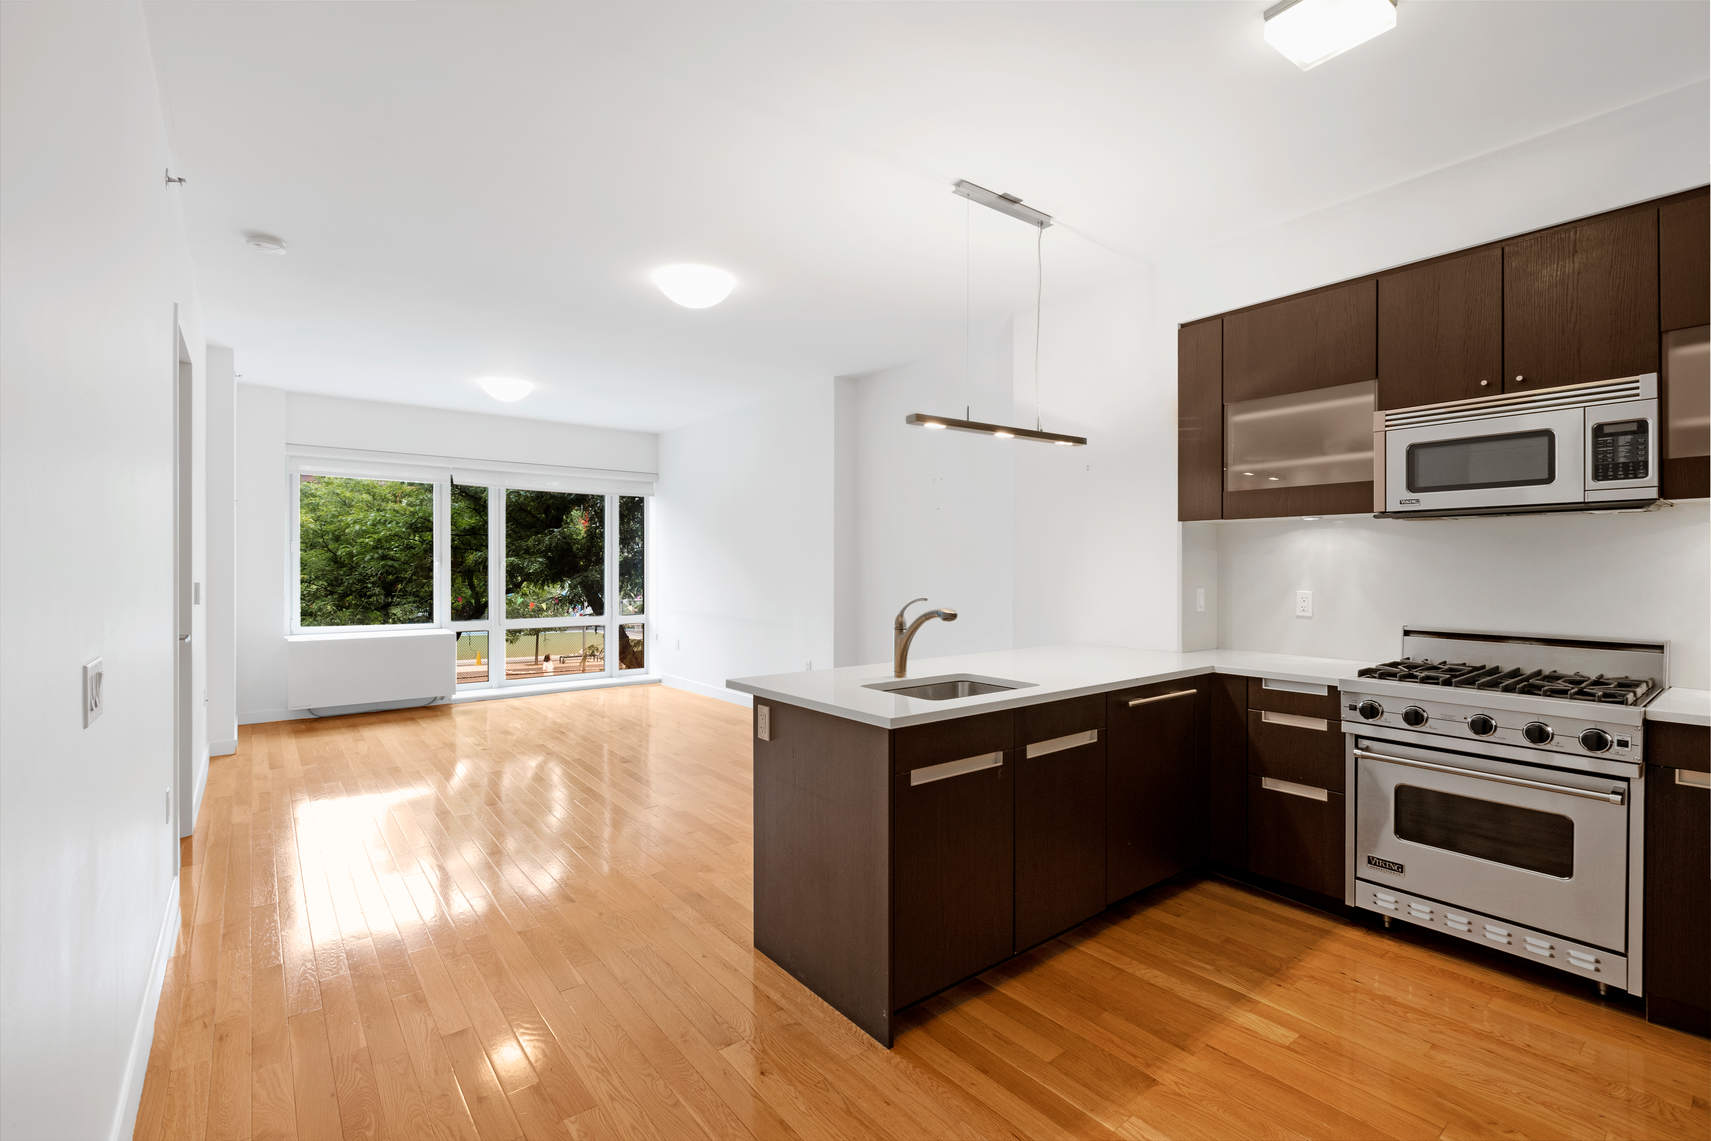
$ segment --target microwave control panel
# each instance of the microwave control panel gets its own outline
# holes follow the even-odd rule
[[[1594,424],[1592,431],[1592,478],[1594,482],[1634,480],[1649,478],[1650,422],[1645,419],[1628,420]]]

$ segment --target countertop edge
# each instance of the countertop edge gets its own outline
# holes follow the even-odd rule
[[[1711,691],[1687,689],[1680,687],[1671,687],[1643,709],[1645,720],[1711,727]]]
[[[1258,670],[1232,664],[1200,664],[1067,688],[1044,688],[1036,693],[1017,689],[987,702],[971,705],[959,701],[948,708],[937,708],[896,716],[871,713],[752,683],[744,679],[727,679],[726,687],[750,695],[885,729],[896,729],[1087,696],[1185,678],[1222,674],[1337,686],[1343,674],[1310,673],[1297,670]]]

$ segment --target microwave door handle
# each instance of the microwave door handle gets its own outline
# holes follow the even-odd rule
[[[1356,758],[1400,765],[1520,787],[1524,787],[1620,805],[1625,802],[1625,791],[1618,787],[1605,792],[1465,768],[1372,752],[1356,748],[1353,753]]]

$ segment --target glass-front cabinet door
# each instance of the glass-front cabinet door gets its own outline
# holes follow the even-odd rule
[[[1372,380],[1225,404],[1225,517],[1289,514],[1324,514],[1370,510],[1374,459],[1373,422],[1377,384]]]

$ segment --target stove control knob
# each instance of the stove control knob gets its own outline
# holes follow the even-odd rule
[[[1409,706],[1402,712],[1402,720],[1407,726],[1417,728],[1425,724],[1428,719],[1428,714],[1424,709],[1418,706]]]
[[[1609,750],[1612,744],[1612,739],[1606,731],[1592,726],[1583,731],[1578,738],[1583,748],[1590,752],[1599,753]]]
[[[1487,714],[1476,714],[1468,718],[1467,724],[1469,731],[1476,736],[1488,736],[1494,733],[1497,727],[1495,720]]]
[[[1376,701],[1368,699],[1362,701],[1357,708],[1357,711],[1362,718],[1368,720],[1376,720],[1383,715],[1383,707]]]
[[[1535,745],[1545,745],[1550,743],[1554,737],[1554,732],[1550,726],[1542,722],[1535,721],[1527,724],[1523,730],[1523,736],[1529,742]]]

